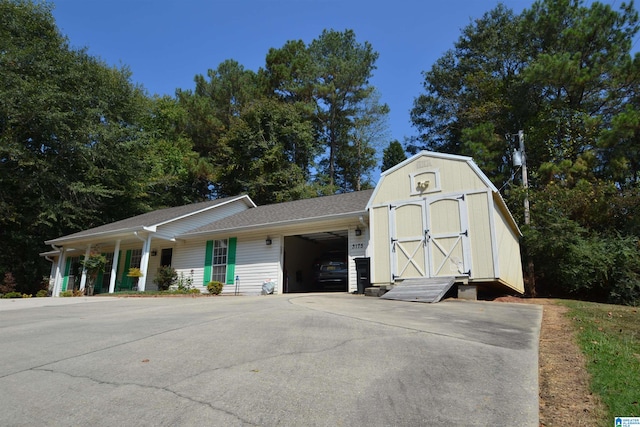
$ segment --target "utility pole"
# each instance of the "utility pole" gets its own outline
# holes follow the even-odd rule
[[[524,137],[524,133],[523,129],[518,131],[519,146],[520,154],[522,162],[521,168],[522,172],[522,181],[523,187],[525,191],[524,208],[524,221],[526,225],[530,225],[530,210],[528,194],[528,184],[527,161],[527,157],[525,152]]]
[[[524,219],[525,225],[530,225],[530,207],[528,193],[528,183],[527,160],[524,141],[525,139],[523,130],[518,131],[519,150],[514,149],[513,162],[513,166],[521,166],[522,176],[522,184],[525,192],[524,197]],[[527,289],[529,296],[534,297],[536,296],[536,292],[534,268],[534,264],[532,258],[528,255],[525,285]]]

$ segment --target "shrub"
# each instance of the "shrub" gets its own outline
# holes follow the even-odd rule
[[[190,291],[193,287],[193,270],[191,270],[189,276],[186,276],[181,272],[179,277],[177,281],[178,290],[185,291]]]
[[[223,286],[224,285],[220,282],[216,281],[212,281],[207,284],[207,289],[210,294],[214,295],[218,295],[222,292]]]
[[[47,297],[48,295],[48,291],[44,289],[40,289],[36,294],[36,297]]]
[[[15,278],[11,272],[7,272],[4,274],[4,278],[2,282],[0,282],[0,294],[6,294],[10,293],[15,292],[16,286]]]
[[[202,292],[197,288],[193,288],[188,291],[188,292],[192,294],[199,294]]]
[[[23,296],[23,294],[19,292],[11,291],[13,292],[4,293],[6,294],[2,295],[2,298],[10,299],[17,298],[22,298]]]
[[[159,291],[163,291],[168,290],[171,286],[175,284],[178,278],[177,273],[175,269],[169,266],[162,266],[158,268],[156,276],[153,281],[157,286]]]
[[[73,291],[71,290],[68,290],[60,292],[60,297],[72,297],[73,295]]]

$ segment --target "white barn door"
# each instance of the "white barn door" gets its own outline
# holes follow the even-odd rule
[[[403,203],[390,207],[391,256],[393,280],[426,277],[453,276],[470,275],[470,247],[466,205],[464,195],[428,198]]]

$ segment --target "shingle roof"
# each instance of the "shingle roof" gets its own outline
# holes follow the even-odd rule
[[[299,221],[317,219],[327,219],[351,214],[355,215],[365,213],[367,204],[374,190],[364,190],[356,192],[313,198],[255,207],[219,220],[186,233],[183,236],[234,229],[279,225]]]
[[[139,230],[145,227],[153,227],[185,217],[237,199],[247,198],[249,203],[253,206],[255,206],[247,196],[235,196],[181,206],[157,210],[129,218],[107,224],[44,242],[47,244],[55,244],[60,241],[80,239],[97,235]]]

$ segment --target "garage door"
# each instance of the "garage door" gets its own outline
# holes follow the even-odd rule
[[[470,275],[469,240],[466,205],[464,195],[428,198],[390,206],[391,256],[393,279],[401,279],[428,277]]]

